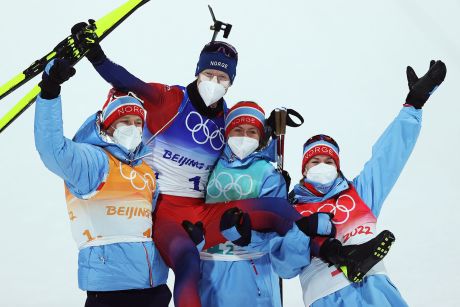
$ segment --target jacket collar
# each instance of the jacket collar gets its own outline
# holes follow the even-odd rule
[[[222,97],[217,103],[217,107],[213,108],[206,106],[198,90],[197,83],[197,79],[195,81],[189,84],[186,88],[188,96],[192,104],[198,112],[202,115],[204,115],[209,118],[214,118],[220,115],[224,112],[224,100]]]
[[[73,142],[90,144],[101,148],[107,151],[125,164],[133,165],[137,165],[141,163],[143,158],[151,153],[147,147],[142,143],[137,147],[135,151],[130,152],[118,144],[107,141],[106,136],[100,131],[100,112],[97,112],[89,117],[83,124],[74,136]]]
[[[234,167],[240,167],[247,166],[258,160],[265,160],[271,162],[276,162],[276,142],[271,140],[268,145],[260,150],[252,153],[245,158],[241,160],[235,155],[226,143],[223,153],[220,158],[222,160],[227,164],[227,166],[231,164]]]
[[[345,177],[339,176],[335,181],[330,190],[326,194],[322,195],[318,195],[318,193],[313,193],[314,189],[311,189],[306,187],[303,182],[296,184],[293,190],[294,194],[295,203],[306,203],[321,202],[334,197],[344,191],[348,189],[350,186],[348,182]],[[314,188],[314,184],[312,183],[313,187]]]

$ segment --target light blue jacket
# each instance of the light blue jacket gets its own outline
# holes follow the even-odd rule
[[[200,295],[203,307],[248,306],[261,307],[281,307],[279,277],[291,278],[297,275],[310,261],[309,243],[310,239],[299,230],[295,225],[284,237],[280,237],[273,233],[264,234],[253,231],[251,246],[247,249],[256,252],[266,252],[267,254],[257,259],[236,261],[224,261],[202,260],[201,267]],[[238,170],[239,174],[252,175],[256,173],[260,182],[254,184],[254,192],[240,198],[269,197],[275,197],[286,198],[286,185],[284,179],[269,162],[274,160],[274,150],[275,142],[271,142],[269,147],[259,152],[255,152],[242,160],[235,157],[227,145],[208,182],[208,191],[212,191],[212,180],[221,173],[229,174],[233,170]],[[207,202],[215,202],[225,200],[222,195],[214,199],[208,195]],[[229,196],[236,196],[230,192]]]
[[[45,166],[51,171],[63,179],[73,195],[80,198],[96,190],[101,183],[109,168],[108,158],[105,149],[122,162],[135,166],[141,163],[141,158],[148,152],[142,144],[135,152],[131,153],[115,144],[105,142],[101,136],[96,122],[97,114],[93,115],[84,122],[72,141],[63,136],[62,108],[60,96],[51,100],[45,100],[39,96],[36,101],[35,120],[35,145]],[[79,286],[82,290],[97,291],[107,291],[131,289],[140,289],[158,286],[166,283],[168,270],[157,250],[152,242],[118,243],[84,248],[79,252],[78,265],[78,274]]]
[[[295,198],[298,203],[310,203],[322,201],[331,198],[348,188],[351,183],[361,198],[378,218],[384,202],[400,175],[416,143],[421,128],[422,110],[411,107],[404,107],[399,114],[388,127],[373,146],[371,159],[367,162],[359,175],[350,182],[342,178],[338,178],[330,191],[322,197],[318,197],[299,184],[294,187]],[[333,293],[314,302],[313,307],[339,306],[343,307],[378,306],[407,306],[399,292],[386,275],[372,275],[365,278],[362,282],[353,284]]]

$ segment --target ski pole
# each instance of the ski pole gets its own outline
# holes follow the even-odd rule
[[[276,137],[277,147],[277,168],[278,172],[284,176],[284,145],[286,130],[286,126],[294,127],[298,127],[303,124],[304,120],[302,116],[299,113],[292,109],[281,108],[277,108],[275,111],[275,129],[274,133]],[[282,278],[279,278],[280,293],[281,301],[283,307],[283,282]],[[290,117],[292,116],[296,117],[301,123],[297,123]]]
[[[287,109],[285,108],[278,109],[278,107],[275,111],[275,133],[277,140],[277,166],[278,170],[281,174],[284,168],[284,139],[286,131],[286,125]]]
[[[277,169],[280,174],[282,174],[284,165],[284,139],[286,128],[286,120],[287,112],[285,108],[276,108],[275,111],[275,130],[274,132],[276,137],[277,147]],[[281,304],[283,307],[283,280],[280,276],[279,280],[280,292]]]

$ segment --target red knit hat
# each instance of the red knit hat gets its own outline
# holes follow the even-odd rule
[[[308,162],[310,160],[315,156],[320,155],[325,155],[331,157],[334,161],[337,167],[337,170],[340,170],[340,163],[339,152],[340,150],[338,145],[335,140],[330,137],[326,135],[320,134],[321,135],[316,135],[310,138],[304,145],[303,151],[302,168],[302,175],[305,170],[305,166]]]
[[[229,132],[235,127],[240,125],[247,124],[255,126],[258,130],[262,138],[264,135],[264,131],[265,115],[264,111],[257,103],[250,101],[242,101],[234,105],[228,112],[225,122],[225,136],[228,137]]]
[[[142,120],[142,125],[144,124],[146,117],[146,111],[141,100],[131,93],[125,94],[127,93],[117,92],[112,89],[109,93],[109,96],[102,109],[101,120],[102,129],[108,129],[115,121],[124,116],[129,115],[134,115],[139,116]]]

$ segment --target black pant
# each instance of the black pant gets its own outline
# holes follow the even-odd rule
[[[87,299],[84,307],[167,307],[171,299],[171,293],[167,285],[161,285],[154,288],[129,290],[111,291],[87,291]]]

